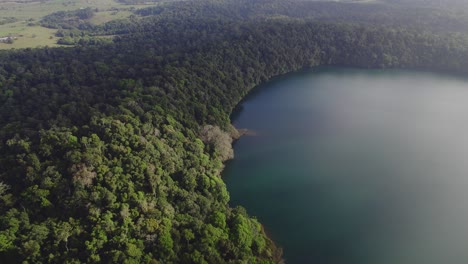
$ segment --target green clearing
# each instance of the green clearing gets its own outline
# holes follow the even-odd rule
[[[52,0],[40,1],[33,0],[29,1],[12,1],[0,2],[0,18],[14,17],[18,21],[0,25],[0,37],[9,36],[13,36],[17,38],[13,44],[0,43],[0,49],[23,48],[30,48],[42,46],[58,46],[56,43],[57,39],[53,34],[57,31],[39,26],[28,26],[28,24],[36,24],[45,16],[52,13],[60,11],[70,11],[88,7],[94,8],[98,10],[90,22],[97,25],[105,23],[112,20],[125,18],[131,15],[130,8],[141,8],[149,5],[126,5],[118,3],[113,0]]]
[[[26,26],[20,24],[13,28],[12,29],[12,36],[16,36],[13,44],[0,43],[0,49],[2,50],[15,48],[16,49],[36,47],[42,47],[46,46],[53,47],[60,46],[56,43],[58,38],[54,36],[56,30],[52,29],[45,28],[40,26]],[[13,29],[17,31],[15,33]]]
[[[127,7],[127,6],[117,3],[112,0],[49,0],[44,2],[36,1],[25,2],[13,1],[0,4],[0,17],[15,17],[22,20],[26,20],[31,19],[38,20],[44,16],[54,12],[63,11],[69,11],[87,7],[102,9]]]

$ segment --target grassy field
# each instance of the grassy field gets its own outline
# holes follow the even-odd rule
[[[57,11],[69,11],[78,9],[84,7],[91,7],[101,9],[106,9],[114,7],[122,7],[123,5],[117,3],[112,0],[50,0],[46,1],[33,1],[26,3],[22,3],[14,1],[0,1],[0,17],[15,17],[22,20],[34,19],[38,20],[44,16]]]
[[[42,27],[38,26],[28,27],[29,26],[23,27],[19,24],[17,28],[14,29],[19,33],[11,35],[17,36],[13,44],[0,43],[0,49],[8,49],[17,48],[15,49],[23,48],[47,46],[52,47],[58,46],[56,43],[58,39],[54,36],[55,30],[49,29]]]
[[[40,1],[32,0],[27,2],[23,1],[7,0],[0,0],[0,18],[14,17],[18,21],[11,23],[0,25],[0,37],[13,36],[17,38],[13,44],[0,43],[0,49],[23,48],[43,46],[57,46],[56,43],[57,40],[53,34],[57,31],[37,26],[28,26],[28,24],[36,24],[45,16],[54,12],[63,11],[70,11],[88,7],[94,8],[98,10],[90,21],[92,24],[102,24],[111,20],[125,18],[132,14],[128,9],[132,7],[137,8],[147,7],[143,5],[134,6],[130,5],[125,5],[118,3],[113,0],[52,0]]]

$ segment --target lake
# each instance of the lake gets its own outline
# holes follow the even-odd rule
[[[272,239],[283,248],[286,263],[345,264],[386,264],[445,263],[449,264],[468,263],[468,79],[452,75],[400,70],[371,70],[325,67],[321,67],[278,77],[257,88],[242,102],[232,118],[235,127],[251,129],[256,135],[243,137],[234,144],[235,159],[228,163],[223,175],[230,193],[232,206],[241,205],[261,222]]]

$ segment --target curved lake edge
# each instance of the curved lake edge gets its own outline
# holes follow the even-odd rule
[[[467,72],[462,71],[458,71],[438,69],[418,67],[397,67],[393,68],[371,67],[366,67],[350,65],[312,65],[314,66],[300,68],[275,75],[261,81],[250,89],[248,91],[236,104],[230,114],[231,125],[242,109],[242,105],[245,101],[259,93],[263,92],[268,85],[273,82],[282,80],[297,75],[303,75],[315,72],[325,71],[328,69],[344,69],[360,71],[361,70],[369,70],[379,72],[392,71],[410,72],[428,74],[434,74],[442,76],[451,77],[458,79],[465,79]],[[248,130],[250,128],[239,128]]]
[[[435,74],[444,77],[449,77],[457,79],[466,79],[466,75],[467,73],[460,71],[440,70],[428,68],[401,67],[396,68],[366,67],[347,65],[314,65],[316,66],[305,67],[272,76],[249,89],[247,93],[239,100],[231,112],[229,116],[231,126],[236,130],[237,134],[231,136],[233,140],[232,147],[241,137],[248,136],[258,136],[258,132],[247,127],[236,127],[233,123],[243,110],[242,107],[243,103],[254,97],[260,93],[264,92],[268,89],[270,84],[296,76],[307,75],[307,74],[324,72],[330,69],[337,69],[358,71],[365,70],[369,70],[383,73],[388,71],[412,73],[427,74]],[[221,173],[222,176],[223,171]]]
[[[237,118],[243,110],[242,106],[245,102],[259,94],[267,91],[272,82],[275,82],[290,78],[292,76],[299,75],[305,75],[313,73],[317,73],[331,69],[339,69],[359,71],[364,70],[369,70],[379,72],[386,72],[390,71],[397,72],[403,72],[425,74],[429,75],[434,74],[443,77],[461,79],[466,79],[466,77],[463,73],[450,71],[425,69],[409,68],[371,68],[347,66],[332,65],[326,65],[322,66],[316,66],[304,68],[298,70],[276,75],[264,81],[250,89],[247,93],[236,105],[230,115],[231,126],[232,125]],[[256,131],[252,130],[248,127],[236,128],[239,133],[239,138],[234,138],[233,147],[241,137],[252,135],[257,135]],[[275,252],[280,252],[282,255],[282,250],[271,237],[271,235],[262,223],[260,223],[262,227],[262,231],[268,238],[274,247]],[[248,211],[249,215],[255,218],[257,217]],[[225,165],[229,166],[230,161],[227,161]],[[225,167],[221,174],[223,176],[225,172]],[[278,259],[278,261],[283,261],[282,259]]]
[[[295,75],[301,75],[330,68],[342,68],[363,69],[365,68],[333,66],[325,65],[318,65],[316,66],[308,67],[280,74],[273,76],[250,89],[246,95],[242,97],[231,112],[230,117],[231,126],[236,130],[237,134],[231,136],[233,140],[232,145],[233,151],[234,151],[234,147],[238,140],[246,136],[258,136],[257,132],[249,128],[238,128],[233,125],[233,122],[242,111],[242,104],[257,94],[265,91],[272,82],[279,81]],[[275,263],[280,264],[284,264],[287,262],[283,257],[283,248],[275,242],[272,236],[263,223],[259,221],[263,235],[268,239],[267,244],[271,249],[275,259]],[[220,173],[221,177],[223,178],[226,168],[236,157],[234,152],[234,158],[224,161],[223,169]],[[248,214],[256,219],[258,218],[247,211]],[[384,70],[379,68],[375,68],[375,70]]]

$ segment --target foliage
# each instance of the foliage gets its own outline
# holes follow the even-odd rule
[[[61,28],[66,29],[71,29],[79,27],[84,28],[82,24],[83,22],[92,18],[95,12],[92,8],[88,7],[89,8],[84,8],[72,11],[59,11],[48,15],[43,18],[40,23],[44,27],[57,29]]]
[[[221,130],[218,126],[207,125],[202,128],[200,135],[203,142],[208,145],[212,147],[213,151],[218,154],[223,161],[231,159],[234,157],[232,146],[232,137],[228,133]]]
[[[0,218],[0,259],[5,262],[56,263],[150,263],[263,263],[280,262],[280,252],[266,236],[257,220],[250,218],[242,208],[229,208],[229,195],[219,174],[224,159],[232,157],[229,115],[241,99],[255,86],[273,76],[317,65],[347,65],[359,67],[377,67],[422,68],[466,73],[468,59],[467,42],[463,35],[439,35],[418,30],[332,23],[318,23],[304,19],[241,19],[206,9],[186,9],[175,4],[165,6],[165,11],[145,19],[131,19],[108,23],[90,32],[127,33],[115,38],[112,43],[83,44],[73,48],[57,48],[29,49],[0,53]],[[231,2],[220,1],[220,5],[236,5]]]

